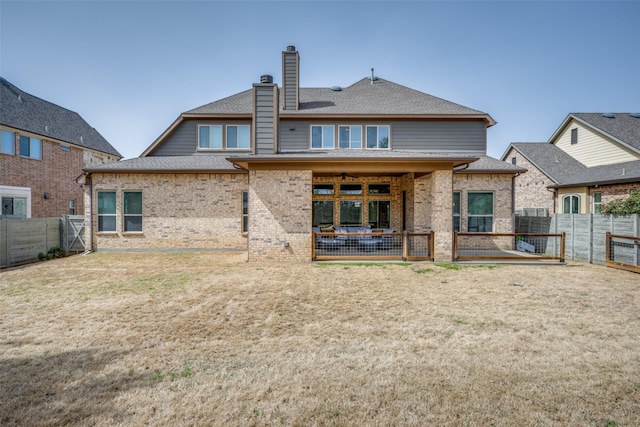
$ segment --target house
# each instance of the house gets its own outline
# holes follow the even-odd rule
[[[0,195],[2,202],[1,218],[59,217],[66,214],[84,214],[84,191],[75,180],[81,175],[84,167],[103,164],[121,159],[121,154],[78,114],[24,92],[3,78],[0,78],[0,131],[1,135],[0,158]]]
[[[528,172],[515,178],[515,209],[526,214],[581,213],[600,213],[601,205],[615,199],[628,197],[633,190],[640,189],[640,114],[630,113],[570,113],[546,143],[511,143],[501,160],[524,167]]]
[[[489,114],[450,102],[371,75],[347,87],[300,88],[300,54],[292,45],[282,53],[282,87],[274,83],[272,76],[264,75],[250,89],[182,113],[139,157],[106,165],[86,167],[86,203],[92,249],[227,248],[248,250],[248,261],[309,261],[312,256],[312,227],[351,226],[434,234],[434,258],[439,261],[451,261],[453,230],[484,232],[513,232],[512,178],[525,169],[486,156],[486,130],[496,123]]]

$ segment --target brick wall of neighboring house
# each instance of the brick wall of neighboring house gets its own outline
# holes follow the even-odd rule
[[[0,169],[2,173],[0,180],[0,185],[31,188],[31,214],[32,218],[59,217],[69,213],[69,206],[70,200],[75,200],[77,214],[83,214],[83,191],[81,187],[75,180],[82,173],[83,161],[83,150],[72,146],[67,150],[60,149],[61,144],[42,139],[41,159],[26,158],[19,155],[19,136],[16,132],[15,155],[0,154]],[[45,199],[45,193],[49,195]]]
[[[311,261],[312,201],[312,172],[304,170],[282,171],[254,170],[249,172],[250,189],[249,194],[249,221],[250,239],[248,243],[248,261],[273,261],[306,262]]]
[[[637,183],[610,185],[605,185],[597,187],[590,187],[590,201],[589,212],[593,214],[593,193],[600,192],[601,194],[601,201],[603,205],[617,199],[627,199],[634,190],[640,190],[640,182]]]
[[[211,249],[215,248],[236,249],[247,249],[247,235],[242,233],[242,192],[248,190],[247,174],[118,174],[96,173],[92,176],[93,200],[92,218],[93,230],[92,249],[134,249],[188,248]],[[142,233],[127,233],[123,231],[123,191],[142,191],[143,208]],[[97,192],[101,190],[116,191],[116,232],[97,232]]]
[[[554,184],[552,180],[543,173],[516,150],[511,148],[504,160],[511,163],[512,158],[516,157],[516,165],[526,168],[527,172],[521,174],[515,178],[515,210],[518,211],[527,208],[547,209],[549,215],[554,214],[554,199],[553,192],[548,190],[547,187]]]

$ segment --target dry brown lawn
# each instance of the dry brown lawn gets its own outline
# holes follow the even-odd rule
[[[243,253],[98,253],[49,261],[0,272],[0,425],[289,425],[382,426],[388,425],[607,426],[640,426],[640,274],[573,262],[567,266],[478,266],[456,269],[430,264],[247,264]]]

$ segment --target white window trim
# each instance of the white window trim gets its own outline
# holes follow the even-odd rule
[[[224,132],[225,130],[223,124],[198,124],[197,131],[196,141],[196,145],[197,151],[224,151]],[[214,147],[213,148],[209,147],[200,147],[200,129],[203,127],[219,127],[221,134],[221,147],[218,148]]]
[[[0,200],[2,197],[21,198],[26,198],[26,218],[31,218],[31,205],[32,201],[31,192],[31,188],[27,187],[0,186]]]
[[[338,149],[361,150],[363,149],[365,145],[364,126],[360,124],[337,124],[337,139],[335,145]],[[340,127],[356,128],[360,128],[360,147],[353,147],[352,145],[351,132],[351,128],[349,134],[349,147],[344,148],[340,146]]]
[[[576,194],[567,194],[562,197],[562,213],[565,214],[564,209],[565,203],[565,199],[574,197],[577,198],[578,204],[578,211],[576,214],[580,214],[581,203],[581,199],[580,195]],[[567,213],[569,214],[573,214],[575,213],[572,212]],[[570,209],[571,207],[571,201],[570,203]]]
[[[388,151],[391,150],[391,143],[392,145],[391,137],[392,129],[390,124],[371,124],[369,125],[365,125],[363,137],[363,149],[370,150],[384,150]],[[383,127],[388,127],[388,147],[384,148],[378,147],[379,137],[376,143],[376,147],[367,147],[367,128],[374,127],[378,128]],[[378,133],[379,135],[379,130]]]
[[[247,151],[251,150],[252,143],[251,138],[251,125],[245,124],[235,124],[234,123],[225,125],[223,140],[223,144],[224,150],[231,151]],[[249,144],[247,148],[241,147],[233,147],[229,148],[227,145],[228,129],[230,127],[247,127],[249,130]]]
[[[335,149],[336,145],[336,126],[327,124],[311,124],[309,127],[309,146],[311,150],[331,150]],[[333,138],[333,145],[330,147],[323,147],[325,146],[317,147],[313,147],[313,140],[312,142],[313,134],[313,127],[322,127],[322,135],[321,142],[324,143],[324,137],[325,127],[330,127],[332,131],[331,131]]]

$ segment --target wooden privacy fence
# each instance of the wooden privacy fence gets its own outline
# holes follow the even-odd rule
[[[607,240],[606,233],[636,237],[640,236],[640,218],[637,214],[633,215],[616,217],[611,215],[589,214],[555,214],[551,217],[537,217],[515,216],[515,230],[519,233],[546,233],[551,234],[566,233],[566,259],[587,262],[604,265],[606,261]]]
[[[84,243],[84,216],[65,216],[61,218],[44,218],[10,219],[0,220],[0,268],[5,268],[31,262],[38,260],[38,253],[47,253],[52,247],[63,247],[65,254],[83,252],[85,248]]]
[[[60,246],[61,226],[61,218],[31,218],[29,219],[16,219],[0,220],[0,268],[5,268],[38,260],[38,254],[47,252],[50,248]]]
[[[564,264],[565,258],[565,234],[523,233],[462,233],[456,232],[454,235],[453,256],[454,261],[498,261],[502,260],[530,262],[557,261]]]
[[[606,233],[606,266],[612,267],[640,273],[640,237],[636,237],[623,235],[615,235],[610,233]]]

